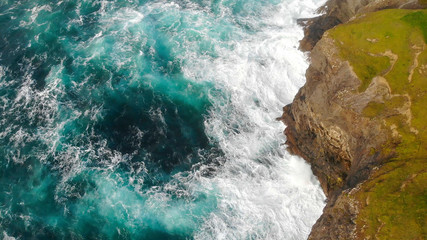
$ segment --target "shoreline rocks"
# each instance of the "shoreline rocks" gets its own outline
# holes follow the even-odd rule
[[[354,0],[329,0],[320,10],[324,15],[311,19],[300,19],[299,23],[304,26],[305,37],[300,43],[300,50],[305,51],[310,51],[310,65],[306,73],[306,84],[299,90],[292,103],[283,108],[283,115],[279,119],[287,126],[284,133],[287,137],[288,152],[303,157],[310,165],[328,199],[327,204],[322,215],[313,227],[309,239],[364,239],[356,225],[360,204],[354,195],[359,188],[383,162],[396,156],[394,151],[380,151],[386,145],[392,149],[399,144],[399,139],[394,130],[384,126],[384,119],[378,118],[373,119],[364,116],[363,111],[370,102],[380,102],[391,98],[391,89],[386,80],[379,76],[374,78],[366,90],[359,92],[359,88],[362,82],[357,76],[349,62],[341,57],[335,41],[326,31],[341,23],[345,23],[363,14],[389,8],[397,8],[416,9],[425,7],[417,1],[397,0],[380,1]]]

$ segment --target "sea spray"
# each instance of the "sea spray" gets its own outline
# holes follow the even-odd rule
[[[308,1],[70,1],[52,2],[51,1],[0,1],[0,99],[1,103],[0,146],[0,230],[5,237],[46,239],[51,238],[71,239],[304,239],[321,213],[324,196],[308,165],[302,160],[287,153],[284,146],[283,126],[274,120],[304,82],[304,74],[307,64],[304,55],[297,50],[298,39],[302,37],[302,31],[296,24],[296,18],[310,16],[322,2]]]

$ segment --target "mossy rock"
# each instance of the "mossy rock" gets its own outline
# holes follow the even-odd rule
[[[381,121],[395,133],[398,143],[390,139],[390,144],[374,151],[395,152],[395,157],[381,164],[378,170],[374,172],[370,179],[361,185],[354,197],[360,201],[360,212],[356,220],[357,233],[364,238],[377,239],[427,239],[427,77],[427,10],[408,10],[392,9],[359,16],[354,20],[346,24],[338,26],[327,33],[333,38],[340,51],[341,58],[348,61],[361,81],[358,91],[362,92],[366,90],[374,77],[382,77],[386,79],[391,89],[390,97],[381,101],[369,103],[363,112],[364,117]]]

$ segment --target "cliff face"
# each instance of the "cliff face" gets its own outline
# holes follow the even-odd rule
[[[311,237],[318,239],[325,237],[335,238],[339,236],[347,239],[349,234],[354,231],[354,219],[357,212],[357,205],[341,194],[342,189],[350,189],[368,178],[371,171],[381,160],[389,156],[378,153],[372,153],[370,149],[378,149],[387,142],[388,138],[391,134],[382,124],[381,120],[372,120],[363,116],[362,111],[369,102],[389,97],[391,93],[387,82],[380,78],[376,78],[365,92],[361,93],[357,91],[360,81],[348,62],[343,60],[339,55],[339,50],[336,46],[333,39],[326,35],[321,39],[313,50],[311,56],[312,62],[306,74],[307,80],[305,86],[300,89],[292,104],[285,107],[282,118],[287,126],[286,131],[288,148],[292,153],[302,156],[310,162],[313,172],[318,178],[324,191],[328,197],[328,204],[322,216],[313,229]]]
[[[322,216],[313,227],[310,239],[425,239],[427,235],[426,223],[427,219],[426,187],[427,183],[427,125],[425,121],[427,101],[427,10],[386,10],[368,14],[353,15],[358,13],[399,6],[416,6],[417,2],[387,1],[328,1],[328,14],[335,16],[340,22],[351,21],[325,33],[312,50],[311,55],[311,64],[306,74],[307,82],[300,90],[291,104],[284,107],[284,113],[281,119],[287,126],[285,131],[289,151],[306,159],[310,164],[328,198],[328,203]]]
[[[291,152],[310,160],[314,173],[320,180],[323,189],[327,196],[334,196],[333,192],[344,186],[351,187],[367,178],[372,167],[377,164],[379,158],[385,157],[378,154],[371,154],[370,149],[377,149],[386,142],[390,133],[382,127],[381,121],[371,119],[362,116],[362,111],[369,102],[389,97],[391,93],[387,82],[380,78],[376,78],[365,92],[359,93],[357,90],[360,84],[360,80],[354,72],[348,61],[344,61],[339,55],[339,50],[335,45],[334,40],[326,34],[318,43],[311,53],[312,62],[306,74],[307,81],[297,94],[292,104],[285,106],[282,118],[287,126],[285,132],[287,136],[287,143]]]

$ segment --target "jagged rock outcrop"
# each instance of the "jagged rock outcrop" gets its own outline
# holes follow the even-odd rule
[[[303,51],[311,51],[315,45],[321,38],[324,32],[339,24],[346,22],[358,14],[373,12],[384,9],[391,8],[414,9],[418,9],[423,7],[423,4],[416,0],[329,0],[317,11],[324,14],[318,17],[307,19],[299,19],[299,23],[304,27],[304,33],[305,37],[300,41],[300,49]]]
[[[369,102],[389,97],[391,93],[387,83],[378,78],[369,87],[365,92],[357,93],[360,81],[347,61],[342,60],[332,39],[326,35],[318,43],[311,53],[311,64],[306,73],[307,82],[298,92],[292,104],[285,106],[282,119],[287,126],[285,132],[287,136],[287,143],[291,152],[302,156],[310,161],[314,173],[320,180],[323,189],[327,196],[333,197],[333,192],[344,187],[353,187],[368,177],[369,171],[378,161],[379,155],[373,155],[368,151],[372,148],[377,149],[386,142],[390,133],[382,127],[382,122],[372,120],[362,116],[361,112]]]
[[[350,189],[368,178],[371,171],[382,159],[391,156],[370,153],[370,149],[378,149],[386,143],[391,133],[388,129],[384,128],[382,122],[369,119],[362,116],[362,111],[369,102],[390,97],[390,90],[387,83],[378,78],[362,93],[358,93],[357,89],[360,85],[360,81],[347,61],[340,59],[334,40],[325,35],[317,44],[311,54],[311,64],[306,74],[307,81],[297,94],[293,102],[285,107],[282,119],[287,126],[285,131],[289,151],[306,159],[310,162],[313,172],[318,178],[324,191],[328,198],[328,204],[322,216],[313,228],[312,236],[316,236],[315,239],[347,239],[354,230],[353,218],[357,211],[357,206],[340,193],[344,189]],[[324,229],[331,226],[335,228]]]
[[[390,46],[388,50],[378,53],[369,52],[363,53],[371,57],[385,57],[389,63],[387,68],[379,71],[362,90],[363,81],[355,72],[354,66],[340,52],[340,45],[345,44],[325,31],[341,23],[363,17],[364,13],[390,8],[424,8],[422,4],[415,1],[397,1],[330,0],[324,7],[326,15],[310,20],[301,20],[306,24],[305,37],[300,46],[302,50],[311,50],[310,57],[311,64],[306,73],[307,82],[299,91],[291,104],[284,107],[281,120],[285,123],[288,149],[291,153],[301,156],[309,162],[323,189],[329,199],[322,215],[313,227],[309,239],[364,239],[369,238],[390,239],[403,236],[415,236],[417,240],[422,234],[423,219],[427,220],[425,213],[427,209],[422,205],[417,209],[410,209],[412,215],[404,216],[412,219],[416,214],[417,220],[407,219],[418,223],[408,226],[408,233],[404,232],[405,226],[400,226],[395,229],[394,222],[386,223],[388,207],[396,207],[391,203],[407,195],[418,199],[416,203],[422,202],[424,189],[419,184],[410,191],[418,191],[413,195],[405,190],[407,182],[417,182],[412,180],[416,176],[419,182],[427,183],[427,145],[424,138],[427,132],[421,133],[411,125],[412,117],[411,110],[420,111],[411,107],[411,100],[418,98],[419,104],[427,100],[425,92],[409,90],[393,89],[388,78],[393,80],[397,70],[390,74],[399,58],[393,51],[401,51]],[[418,80],[427,79],[427,73],[422,69],[427,68],[427,63],[418,63],[421,52],[425,52],[426,44],[421,42],[416,43],[411,40],[413,45],[409,50],[413,58],[400,59],[399,66],[408,66],[408,76],[401,80],[410,83],[414,69],[418,68]],[[412,137],[404,140],[409,145],[420,145],[418,152],[406,152],[401,154],[395,149],[402,143],[402,136],[408,134]],[[386,207],[376,212],[372,202],[383,196],[384,193]],[[379,104],[384,110],[375,110],[374,114],[367,114],[366,110],[371,108],[372,103]],[[401,219],[404,206],[397,206],[393,213]],[[395,116],[400,116],[404,123],[398,127],[393,123]],[[376,44],[378,39],[365,38],[360,41]],[[397,159],[395,165],[388,164],[390,159]],[[390,36],[382,36],[386,42]],[[406,172],[398,176],[397,171]],[[414,161],[407,159],[414,155]],[[360,65],[371,65],[367,62]]]

